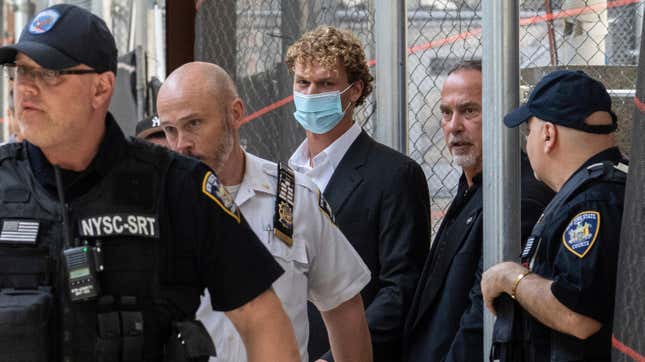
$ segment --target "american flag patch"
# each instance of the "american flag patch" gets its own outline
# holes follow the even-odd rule
[[[13,220],[2,220],[2,227],[0,233],[0,242],[19,244],[35,244],[36,242],[39,229],[39,221]]]

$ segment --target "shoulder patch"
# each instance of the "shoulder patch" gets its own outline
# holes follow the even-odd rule
[[[325,199],[321,192],[318,193],[319,197],[319,206],[322,212],[329,217],[329,218],[335,225],[335,218],[332,210],[330,205],[329,204]]]
[[[572,253],[580,258],[584,258],[596,241],[600,225],[600,213],[596,211],[584,211],[574,216],[565,229],[562,236],[562,241],[565,248]]]
[[[232,197],[225,189],[217,177],[213,172],[209,171],[205,174],[202,184],[202,192],[207,196],[218,204],[222,209],[239,223],[240,221],[240,215],[239,210]]]

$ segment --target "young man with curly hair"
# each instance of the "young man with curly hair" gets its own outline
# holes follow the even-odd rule
[[[374,361],[400,361],[402,326],[429,246],[430,232],[430,214],[429,195],[424,174],[420,166],[408,157],[375,141],[354,121],[353,114],[356,106],[361,105],[372,90],[373,78],[370,74],[360,41],[349,32],[324,25],[305,34],[288,49],[286,62],[294,77],[293,89],[296,111],[293,115],[306,131],[306,138],[289,160],[290,166],[311,177],[324,194],[331,207],[338,226],[358,252],[372,272],[372,280],[361,293],[366,306],[366,314],[373,344]],[[311,328],[309,351],[311,356],[327,361],[333,361],[323,323],[314,308],[309,308]]]

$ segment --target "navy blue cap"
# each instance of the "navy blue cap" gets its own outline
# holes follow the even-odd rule
[[[592,78],[582,71],[560,70],[548,74],[539,81],[531,93],[527,102],[504,117],[504,122],[507,127],[516,127],[534,116],[545,121],[595,134],[607,134],[617,130],[617,116],[611,109],[611,99],[606,89],[602,83]],[[612,118],[612,125],[590,125],[584,122],[588,116],[597,111],[608,112]]]
[[[84,64],[99,72],[111,71],[115,73],[117,68],[117,50],[114,38],[103,20],[90,12],[77,6],[65,4],[59,4],[50,7],[38,13],[30,23],[26,25],[21,34],[18,43],[0,48],[0,64],[13,63],[18,52],[24,53],[44,68],[58,70]]]
[[[161,132],[163,133],[163,129],[160,125],[160,121],[157,115],[153,115],[155,116],[150,116],[142,120],[137,123],[135,129],[135,133],[136,137],[144,139],[152,134],[156,133]]]

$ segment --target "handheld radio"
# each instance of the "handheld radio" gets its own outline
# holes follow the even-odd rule
[[[100,242],[96,242],[96,246],[90,246],[85,241],[85,245],[64,250],[68,293],[71,301],[75,302],[94,299],[100,295],[100,287],[98,277],[98,272],[103,270],[102,256]]]
[[[80,246],[74,247],[71,242],[72,236],[72,230],[70,226],[69,221],[67,206],[64,195],[64,187],[59,167],[54,164],[55,177],[59,200],[61,205],[63,236],[64,245],[62,258],[64,263],[65,271],[65,279],[67,283],[67,292],[72,302],[80,302],[95,299],[100,295],[98,272],[103,270],[103,266],[101,245],[98,240],[93,247],[86,241]]]

